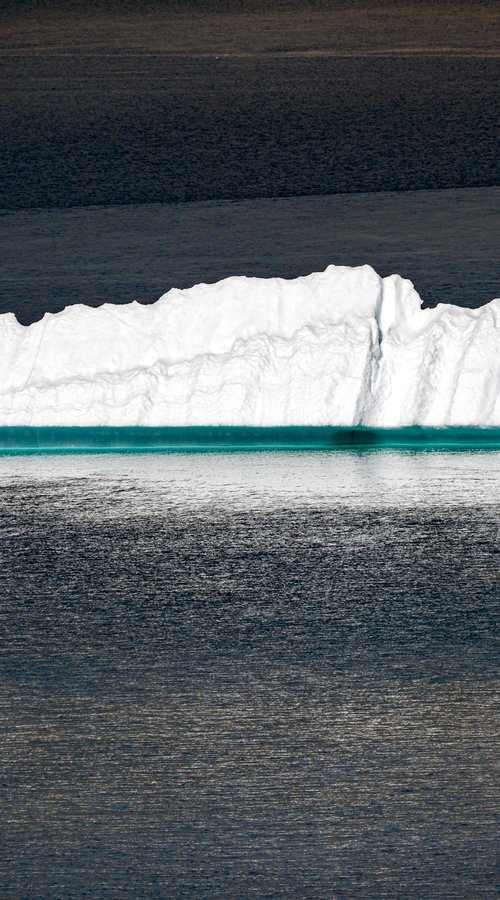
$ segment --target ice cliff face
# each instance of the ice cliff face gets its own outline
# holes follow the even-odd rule
[[[368,266],[353,268],[331,266],[324,272],[292,280],[233,277],[212,285],[200,284],[188,290],[172,290],[153,305],[105,305],[97,309],[75,304],[28,327],[21,326],[13,314],[0,316],[0,425],[365,425],[383,427],[417,424],[431,426],[473,425],[500,426],[500,299],[475,311],[446,305],[424,311],[412,284],[396,275],[382,279]]]

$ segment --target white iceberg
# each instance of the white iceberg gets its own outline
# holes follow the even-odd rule
[[[475,310],[448,305],[422,310],[421,301],[411,282],[396,275],[381,279],[371,267],[330,266],[323,272],[292,280],[233,277],[212,285],[201,284],[186,290],[173,289],[152,305],[104,305],[97,309],[76,304],[29,326],[21,326],[13,313],[0,316],[0,426],[143,426],[236,425],[245,426],[310,425],[391,427],[408,426],[500,426],[500,299]]]

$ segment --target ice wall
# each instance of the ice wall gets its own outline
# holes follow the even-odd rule
[[[105,305],[97,309],[76,305],[24,328],[11,313],[0,317],[0,425],[329,425],[394,427],[413,424],[432,426],[500,426],[500,299],[476,310],[443,305],[425,311],[412,284],[396,275],[381,279],[369,265],[356,268],[329,266],[326,271],[293,280],[233,277],[212,285],[201,284],[187,290],[172,290],[153,305]]]

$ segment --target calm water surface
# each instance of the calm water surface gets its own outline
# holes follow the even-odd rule
[[[2,791],[0,877],[4,897],[151,896],[168,897],[487,897],[495,895],[495,726],[497,687],[494,616],[498,600],[499,453],[382,452],[278,453],[0,458],[1,727]]]

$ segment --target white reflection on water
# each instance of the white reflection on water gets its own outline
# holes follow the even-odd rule
[[[71,502],[71,484],[85,478],[87,492],[91,493],[93,482],[100,498],[100,514],[121,514],[120,493],[127,492],[127,507],[133,507],[134,514],[159,512],[164,507],[197,507],[221,503],[232,508],[341,505],[363,508],[491,504],[497,502],[500,483],[500,453],[493,451],[424,452],[423,451],[380,451],[203,453],[80,455],[0,457],[0,485],[24,482],[53,482],[64,488],[65,502]],[[113,506],[101,505],[103,495],[113,497]],[[74,497],[82,513],[79,490]]]

